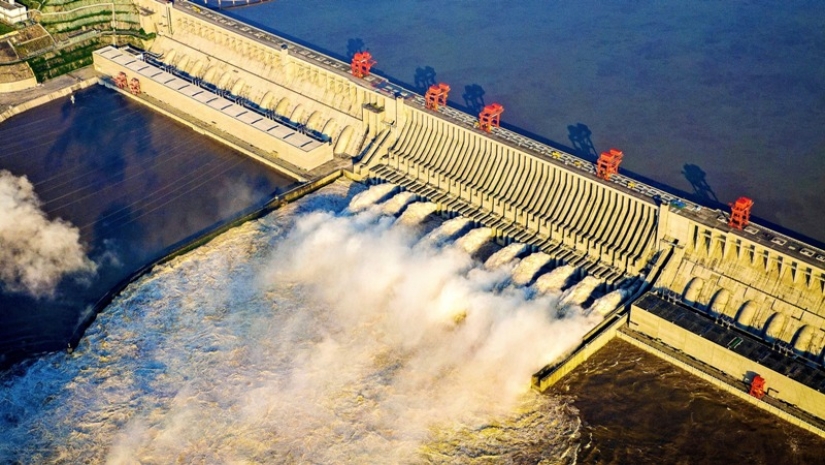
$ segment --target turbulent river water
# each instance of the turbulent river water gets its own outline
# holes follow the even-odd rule
[[[157,268],[130,287],[100,315],[73,354],[58,353],[36,360],[22,373],[5,379],[0,404],[0,461],[75,463],[470,463],[572,461],[581,422],[563,401],[529,391],[530,374],[562,354],[602,317],[575,304],[565,304],[560,294],[511,283],[518,258],[481,261],[467,252],[489,241],[489,235],[462,242],[448,237],[455,228],[447,222],[436,229],[425,204],[411,203],[399,219],[383,212],[387,205],[373,206],[381,189],[366,192],[348,209],[349,198],[363,187],[343,180],[269,216],[236,229],[193,252]]]

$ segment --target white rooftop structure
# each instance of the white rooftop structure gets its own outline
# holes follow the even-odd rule
[[[24,5],[15,2],[15,0],[0,0],[0,20],[12,24],[28,20],[27,9]]]

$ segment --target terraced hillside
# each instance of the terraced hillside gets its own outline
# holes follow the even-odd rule
[[[41,3],[34,0],[21,1],[29,8],[30,24],[14,26],[18,29],[4,40],[5,46],[13,51],[6,54],[13,58],[5,61],[18,67],[23,63],[27,63],[39,82],[52,78],[91,64],[91,51],[107,44],[130,44],[142,47],[155,36],[145,33],[140,27],[140,13],[137,7],[129,0],[46,0]]]

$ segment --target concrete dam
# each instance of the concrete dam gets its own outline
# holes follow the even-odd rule
[[[443,104],[433,105],[424,97],[369,73],[370,56],[361,63],[345,63],[194,4],[136,0],[143,30],[158,34],[145,51],[110,47],[95,52],[95,67],[108,85],[120,88],[134,98],[293,176],[310,182],[337,172],[368,183],[390,183],[434,204],[443,216],[463,216],[488,229],[500,244],[522,243],[529,252],[547,254],[545,272],[564,265],[576,268],[575,279],[594,277],[602,294],[619,290],[621,300],[564,360],[554,362],[532,376],[534,389],[544,391],[614,337],[622,338],[681,367],[750,402],[819,435],[825,435],[825,368],[825,251],[752,222],[731,217],[729,212],[709,209],[617,173],[605,176],[595,164],[538,142]]]

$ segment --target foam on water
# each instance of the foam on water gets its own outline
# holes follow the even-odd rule
[[[599,315],[603,317],[618,307],[621,302],[626,296],[626,291],[621,289],[617,289],[597,299],[586,311],[587,314]]]
[[[406,191],[397,194],[380,206],[383,214],[396,216],[410,203],[416,200],[416,194]]]
[[[513,243],[501,249],[489,257],[485,263],[485,267],[488,269],[495,269],[510,264],[516,259],[518,255],[522,253],[527,249],[527,245],[522,243]]]
[[[536,252],[522,259],[515,268],[512,274],[512,280],[515,285],[527,285],[532,281],[538,272],[552,260],[551,256],[542,252]]]
[[[398,219],[398,223],[410,226],[414,226],[419,224],[425,220],[428,216],[436,211],[437,205],[431,202],[416,202],[410,204],[404,212]]]
[[[425,247],[434,246],[438,246],[447,240],[451,238],[460,232],[465,228],[470,225],[471,221],[465,217],[459,216],[446,221],[430,232],[420,241],[421,246]]]
[[[379,202],[396,190],[399,186],[389,183],[385,183],[372,186],[367,190],[360,193],[351,199],[348,209],[352,212],[358,212],[367,208]]]
[[[560,305],[564,306],[575,305],[581,305],[593,292],[601,283],[602,281],[592,276],[586,276],[563,294],[560,301]]]
[[[464,250],[468,253],[473,254],[479,250],[492,239],[492,229],[487,227],[479,227],[471,230],[456,240],[456,245]]]
[[[413,228],[397,227],[391,222],[342,213],[347,203],[340,182],[266,217],[233,230],[189,254],[162,265],[126,289],[97,319],[73,354],[51,354],[33,363],[22,375],[4,378],[0,398],[0,462],[47,463],[473,463],[481,456],[496,463],[557,459],[569,448],[578,426],[577,419],[555,400],[529,391],[531,373],[570,349],[599,320],[574,311],[557,318],[554,296],[527,298],[524,290],[511,287],[491,294],[488,286],[502,274],[488,271],[457,246],[420,251]]]
[[[568,280],[576,271],[575,267],[568,265],[561,265],[550,272],[544,274],[537,279],[534,286],[541,294],[555,293],[561,291],[563,287]]]

